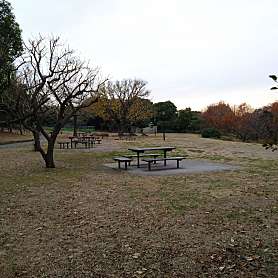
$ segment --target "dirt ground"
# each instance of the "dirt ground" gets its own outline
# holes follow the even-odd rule
[[[56,150],[57,169],[46,170],[39,155],[31,150],[31,146],[0,149],[0,277],[277,277],[278,267],[278,226],[278,193],[278,152],[265,151],[261,145],[199,138],[199,135],[183,134],[167,134],[165,143],[160,136],[139,137],[134,141],[115,140],[115,138],[105,139],[102,145],[90,150]],[[126,172],[107,168],[103,164],[111,162],[113,156],[125,153],[129,146],[159,146],[170,145],[178,147],[174,154],[188,154],[189,158],[240,166],[239,170],[228,172],[219,172],[172,176],[134,176]]]

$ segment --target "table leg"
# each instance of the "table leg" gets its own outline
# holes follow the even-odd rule
[[[164,158],[166,158],[166,150],[164,150]],[[166,160],[164,160],[164,166],[166,166]]]
[[[120,169],[121,168],[120,165],[120,161],[118,161],[118,168]]]
[[[73,147],[72,142],[72,138],[70,139],[71,141],[71,150]]]
[[[137,168],[141,167],[140,166],[140,159],[139,152],[137,152]]]
[[[179,160],[177,160],[177,168],[179,168]]]

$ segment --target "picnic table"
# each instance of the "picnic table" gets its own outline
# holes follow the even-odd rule
[[[71,136],[67,137],[70,139],[71,148],[73,148],[73,144],[75,141],[75,148],[76,146],[76,140],[78,140],[77,142],[81,141],[84,142],[88,143],[89,148],[90,146],[90,145],[95,143],[95,137],[93,136],[84,136],[80,137]]]
[[[137,166],[139,169],[140,165],[140,154],[145,153],[143,152],[154,151],[163,151],[164,155],[164,158],[168,157],[166,155],[168,151],[171,151],[175,149],[175,147],[167,146],[163,146],[165,147],[148,147],[144,148],[140,147],[129,148],[128,150],[133,151],[131,152],[136,152],[137,156]],[[166,166],[166,160],[164,160],[164,166]]]

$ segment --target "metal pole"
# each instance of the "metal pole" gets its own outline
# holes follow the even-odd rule
[[[163,120],[163,139],[165,142],[165,122]]]

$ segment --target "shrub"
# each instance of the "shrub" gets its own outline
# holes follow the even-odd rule
[[[204,138],[220,138],[221,136],[221,135],[220,131],[214,128],[206,128],[202,130],[201,135]]]

